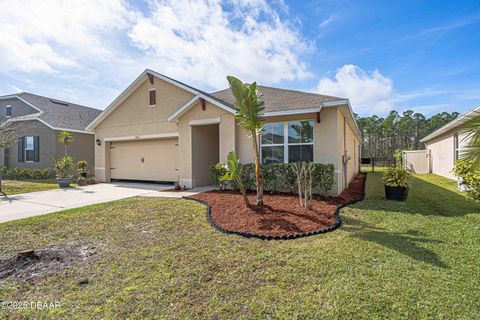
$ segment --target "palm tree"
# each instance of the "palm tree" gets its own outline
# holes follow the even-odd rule
[[[69,155],[68,154],[68,151],[67,151],[69,143],[74,141],[74,138],[72,134],[68,131],[60,131],[58,135],[58,142],[64,144],[65,156]]]
[[[469,144],[461,154],[460,156],[462,160],[471,161],[474,168],[480,169],[480,114],[476,114],[469,122],[466,123],[465,127],[466,131],[466,135],[463,140],[470,140]]]
[[[249,85],[244,83],[240,80],[232,76],[227,76],[231,91],[235,99],[235,106],[238,112],[235,118],[239,121],[239,125],[250,132],[252,140],[255,158],[255,170],[257,195],[256,202],[257,205],[263,205],[263,181],[262,177],[258,141],[258,136],[263,128],[265,121],[258,115],[264,108],[264,102],[255,82]]]

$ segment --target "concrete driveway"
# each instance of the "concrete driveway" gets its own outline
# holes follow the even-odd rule
[[[162,197],[181,197],[191,195],[211,189],[210,187],[194,189],[183,192],[173,192],[164,190],[172,189],[172,185],[153,184],[145,183],[118,182],[120,183],[105,183],[82,187],[52,190],[13,195],[6,198],[0,196],[0,223],[49,213],[101,203],[137,196]]]

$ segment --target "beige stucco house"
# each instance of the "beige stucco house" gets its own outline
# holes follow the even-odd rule
[[[236,124],[234,102],[229,89],[211,93],[207,93],[153,71],[147,69],[86,128],[94,131],[97,144],[95,150],[95,174],[97,180],[109,182],[114,179],[179,182],[188,188],[211,184],[208,166],[220,162],[225,162],[229,152],[235,150],[243,163],[253,162],[252,142],[247,132]],[[263,163],[276,162],[309,161],[335,164],[336,182],[332,194],[340,193],[358,172],[361,137],[348,100],[340,98],[297,91],[258,86],[265,102],[264,116],[267,123],[261,136],[261,154]]]
[[[456,180],[456,178],[453,173],[453,168],[463,149],[469,144],[469,140],[467,139],[463,129],[465,123],[469,121],[473,116],[480,115],[480,106],[471,110],[430,134],[421,140],[426,146],[426,150],[428,171],[432,173]]]

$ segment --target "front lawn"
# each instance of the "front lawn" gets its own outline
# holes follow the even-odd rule
[[[0,316],[16,318],[28,317],[37,318],[51,316],[68,319],[154,319],[163,318],[186,319],[315,319],[324,318],[347,319],[404,319],[433,318],[479,319],[480,312],[480,206],[464,198],[442,179],[431,175],[414,178],[408,203],[388,202],[382,199],[383,187],[379,181],[381,174],[369,174],[367,180],[367,199],[342,210],[343,226],[335,232],[288,241],[265,241],[218,233],[205,220],[205,206],[191,201],[153,198],[135,198],[72,210],[0,225],[0,256],[31,248],[88,246],[98,253],[90,259],[80,261],[64,271],[21,284],[10,280],[0,286],[0,300],[60,302],[62,308],[51,311],[26,310],[14,311],[0,310]]]
[[[8,195],[24,193],[54,189],[58,189],[58,185],[55,179],[47,179],[45,180],[2,180],[2,190]]]

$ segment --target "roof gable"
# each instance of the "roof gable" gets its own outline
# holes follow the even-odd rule
[[[210,99],[215,100],[217,105],[222,105],[222,107],[228,108],[229,106],[222,101],[220,101],[204,91],[200,90],[181,82],[149,69],[146,69],[102,112],[87,128],[87,130],[93,130],[105,119],[126,99],[145,81],[147,81],[149,75],[150,75],[164,81],[182,89],[195,95],[201,96]]]

